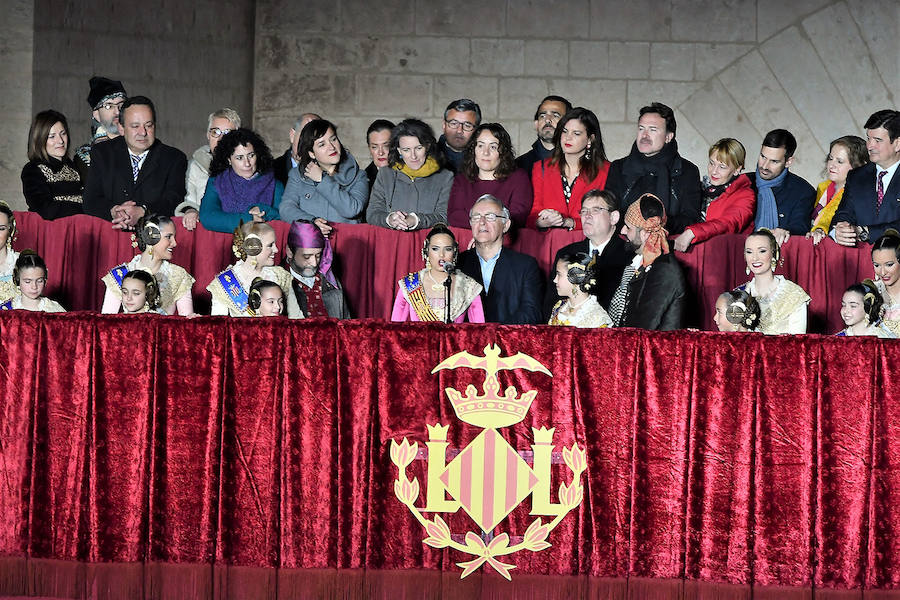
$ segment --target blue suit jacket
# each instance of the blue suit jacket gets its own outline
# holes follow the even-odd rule
[[[815,189],[805,179],[789,172],[787,176],[780,186],[773,188],[778,214],[778,227],[787,230],[793,235],[805,235],[811,227],[811,216],[816,200]],[[756,183],[756,173],[747,173],[754,194],[758,195],[758,189]]]
[[[536,260],[532,257],[504,247],[501,252],[493,271],[489,293],[480,292],[485,315],[485,321],[507,324],[536,324],[541,322],[541,309],[542,285],[540,272]],[[483,281],[480,263],[475,248],[460,253],[457,263],[460,270],[483,286]]]
[[[832,225],[844,221],[854,225],[867,226],[869,230],[869,243],[873,243],[886,229],[893,228],[900,230],[900,170],[896,171],[885,193],[880,210],[876,210],[877,201],[876,188],[876,174],[879,169],[873,162],[849,171],[840,206],[832,220]]]

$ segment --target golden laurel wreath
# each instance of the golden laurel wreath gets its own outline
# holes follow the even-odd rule
[[[496,558],[515,553],[521,550],[540,551],[552,546],[546,540],[549,535],[569,512],[580,504],[583,498],[582,474],[586,468],[586,453],[575,442],[571,448],[563,448],[563,460],[574,475],[570,484],[560,484],[558,497],[563,510],[549,523],[543,523],[540,517],[534,520],[527,529],[520,543],[510,546],[508,533],[501,533],[486,544],[481,537],[471,531],[466,532],[465,545],[453,540],[448,525],[437,513],[431,521],[414,505],[419,496],[419,484],[417,478],[409,479],[406,470],[419,451],[417,442],[410,443],[405,437],[400,444],[392,440],[390,450],[391,460],[397,466],[399,477],[394,483],[395,495],[412,513],[429,534],[422,542],[437,549],[448,547],[478,557],[470,561],[456,563],[462,569],[461,580],[486,563],[507,579],[512,580],[508,570],[515,568],[513,564],[501,562]]]
[[[448,465],[444,465],[448,425],[427,425],[431,440],[427,443],[429,466],[427,500],[425,508],[416,507],[420,489],[418,480],[407,476],[407,468],[418,454],[418,444],[403,438],[402,442],[391,440],[390,455],[400,475],[394,482],[395,496],[406,506],[429,534],[422,542],[437,549],[451,548],[477,558],[456,564],[462,568],[461,580],[486,563],[508,580],[514,565],[497,559],[523,550],[540,551],[550,547],[547,538],[567,514],[582,502],[584,493],[581,477],[586,468],[586,452],[575,443],[569,448],[563,448],[563,460],[572,473],[572,481],[559,485],[558,504],[550,503],[550,459],[554,429],[532,427],[534,438],[532,466],[528,465],[496,430],[521,422],[538,392],[531,389],[518,398],[515,388],[511,386],[501,393],[498,371],[520,369],[552,375],[540,362],[522,353],[501,358],[498,346],[489,343],[483,356],[475,356],[466,351],[456,353],[440,363],[432,370],[432,374],[443,369],[467,368],[484,370],[486,375],[480,396],[473,385],[467,386],[465,395],[452,388],[444,389],[459,419],[484,430]],[[472,456],[498,451],[514,462],[505,463],[514,470],[513,480],[504,472],[506,483],[512,481],[516,489],[515,502],[505,502],[499,510],[494,509],[474,519],[483,531],[491,531],[528,496],[532,494],[532,514],[553,516],[547,524],[539,517],[529,525],[520,543],[510,545],[510,537],[506,532],[486,540],[472,531],[466,531],[463,543],[455,541],[446,522],[437,513],[430,521],[424,513],[455,512],[461,506],[474,518],[471,504],[461,503],[454,506],[440,499],[433,486],[443,481],[445,490],[456,499],[461,489],[458,483],[464,479],[458,460],[467,453],[469,464],[482,464]],[[476,479],[498,482],[497,473],[492,466],[491,476],[483,470]],[[456,493],[446,486],[456,464]],[[432,461],[444,471],[436,477]],[[469,476],[475,478],[472,471],[467,471]]]

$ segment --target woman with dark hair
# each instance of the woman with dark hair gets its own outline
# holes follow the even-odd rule
[[[552,155],[533,166],[532,177],[534,200],[527,223],[529,227],[544,229],[554,228],[581,229],[580,211],[582,197],[589,189],[604,189],[610,164],[606,156],[598,119],[592,111],[582,107],[576,107],[559,120],[554,137],[554,149]]]
[[[831,228],[831,222],[841,202],[844,187],[849,171],[869,163],[866,141],[857,136],[849,135],[835,139],[831,142],[829,151],[825,161],[825,180],[818,184],[816,196],[818,200],[813,209],[812,222],[812,227],[806,238],[812,238],[815,245],[821,242],[828,234]]]
[[[404,119],[392,130],[390,143],[389,168],[379,169],[370,197],[365,221],[372,225],[405,231],[429,228],[440,222],[446,222],[448,200],[453,180],[453,172],[443,169],[437,157],[437,146],[433,131],[427,124],[417,119]]]
[[[45,110],[36,115],[29,131],[28,156],[29,161],[23,168],[21,174],[23,194],[30,211],[38,213],[43,219],[50,220],[83,213],[83,183],[79,174],[69,156],[69,135],[66,116],[54,110]]]
[[[48,276],[48,271],[44,260],[35,252],[31,250],[24,250],[18,257],[13,272],[13,281],[16,286],[17,292],[13,297],[0,304],[0,310],[24,310],[40,312],[67,312],[61,305],[43,295]]]
[[[16,225],[13,211],[4,203],[0,202],[0,301],[8,299],[16,293],[16,287],[13,281],[13,272],[19,254],[12,249],[12,243],[16,236]]]
[[[273,159],[269,148],[259,135],[250,129],[240,128],[228,133],[221,138],[216,146],[210,166],[210,175],[200,207],[200,221],[207,230],[230,233],[242,222],[263,222],[280,219],[279,206],[284,190],[283,184],[275,179],[272,171]]]
[[[596,295],[598,288],[598,278],[596,258],[583,253],[565,254],[559,257],[556,263],[556,270],[553,280],[557,293],[562,299],[557,302],[552,311],[548,324],[571,326],[579,328],[602,328],[612,326],[612,320],[604,308],[600,305]]]
[[[291,223],[297,220],[313,221],[322,231],[323,235],[330,233],[329,222],[346,223],[359,223],[365,207],[369,191],[367,176],[355,159],[340,142],[335,125],[324,119],[314,119],[305,125],[301,131],[297,152],[300,159],[298,167],[290,171],[286,188],[279,210],[282,220]]]
[[[891,330],[882,323],[884,300],[876,285],[872,280],[867,279],[862,282],[849,286],[842,297],[841,308],[841,317],[847,327],[835,335],[839,336],[873,336],[892,339],[897,337]]]
[[[483,123],[475,129],[464,150],[462,171],[455,176],[448,203],[448,222],[452,227],[469,228],[469,211],[477,199],[486,193],[496,197],[509,209],[513,222],[520,227],[524,226],[530,212],[533,199],[532,186],[527,173],[516,166],[516,159],[509,134],[500,123]]]
[[[884,309],[883,320],[884,325],[900,338],[900,233],[893,229],[888,229],[873,245],[871,255],[874,271],[876,287],[882,296]]]
[[[460,323],[466,320],[473,323],[484,323],[484,313],[480,295],[482,286],[458,269],[449,274],[444,267],[448,264],[454,264],[458,255],[458,245],[450,229],[440,222],[432,228],[425,240],[422,250],[422,257],[425,263],[424,269],[406,276],[398,282],[398,289],[391,317],[391,321],[429,321],[444,322],[446,313],[445,282],[450,279],[450,300],[449,315],[451,322]]]
[[[756,299],[750,294],[743,290],[731,290],[723,293],[718,297],[715,306],[714,321],[719,331],[728,332],[740,332],[755,331],[759,325],[761,317],[761,309]]]
[[[807,307],[810,301],[809,295],[797,284],[774,272],[780,261],[780,250],[774,234],[770,230],[762,228],[746,237],[744,254],[747,267],[747,274],[754,276],[750,281],[738,287],[737,290],[744,291],[756,298],[762,311],[758,330],[767,335],[807,333]]]
[[[101,312],[105,314],[116,314],[123,305],[123,279],[125,274],[132,271],[145,271],[155,277],[157,294],[160,306],[166,314],[188,316],[193,315],[192,287],[195,280],[185,269],[171,262],[173,252],[177,245],[175,225],[168,216],[147,215],[139,220],[132,235],[132,246],[141,251],[127,263],[118,265],[109,271],[102,279],[106,289]]]

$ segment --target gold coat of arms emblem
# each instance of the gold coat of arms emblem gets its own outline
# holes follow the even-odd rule
[[[461,368],[480,369],[486,372],[481,395],[473,385],[466,386],[465,395],[453,388],[446,388],[445,392],[460,420],[483,430],[447,464],[449,425],[427,425],[427,488],[424,508],[416,506],[421,491],[418,480],[407,476],[407,468],[419,453],[418,442],[391,440],[390,458],[398,469],[398,477],[394,483],[395,494],[428,533],[422,542],[434,548],[449,548],[475,558],[458,563],[463,579],[486,563],[508,580],[515,565],[500,559],[524,550],[538,552],[550,547],[549,534],[583,499],[582,475],[586,467],[586,452],[576,444],[562,450],[562,457],[572,476],[571,482],[559,484],[557,502],[551,502],[551,468],[554,428],[532,428],[531,465],[497,430],[521,422],[538,394],[534,389],[520,395],[513,385],[502,391],[497,372],[520,369],[552,375],[540,362],[523,353],[502,357],[497,345],[487,345],[481,357],[465,351],[457,353],[440,362],[432,371]],[[538,516],[514,544],[508,532],[492,535],[496,527],[531,495],[531,514]],[[439,513],[456,513],[461,507],[483,533],[469,531],[453,534]]]

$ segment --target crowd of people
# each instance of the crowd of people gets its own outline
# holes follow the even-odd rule
[[[706,174],[679,153],[675,112],[655,101],[639,109],[635,138],[628,155],[609,161],[597,114],[554,94],[539,100],[534,116],[536,139],[528,151],[517,157],[507,130],[499,123],[483,123],[480,106],[471,99],[453,100],[444,111],[440,138],[422,119],[374,120],[365,134],[371,161],[364,169],[341,141],[336,124],[313,113],[302,113],[289,129],[287,150],[276,158],[261,135],[243,126],[239,113],[226,107],[209,114],[205,144],[188,157],[156,138],[157,109],[148,97],[128,95],[120,81],[94,76],[87,100],[92,114],[92,140],[70,153],[67,117],[51,109],[36,114],[28,138],[28,162],[22,170],[23,192],[28,208],[48,220],[84,213],[108,220],[115,229],[130,231],[137,255],[101,275],[106,288],[102,312],[153,312],[194,316],[191,275],[170,261],[177,244],[173,217],[181,217],[184,227],[232,233],[235,259],[209,283],[213,315],[349,318],[346,299],[332,268],[334,258],[329,237],[335,227],[361,222],[402,232],[428,230],[422,250],[423,263],[399,281],[391,319],[401,321],[544,323],[582,327],[635,327],[658,330],[682,329],[688,308],[685,278],[676,255],[721,234],[744,234],[747,282],[717,297],[714,321],[720,330],[770,333],[806,333],[809,294],[777,272],[781,246],[794,235],[818,244],[827,237],[839,245],[872,244],[873,278],[849,287],[843,297],[841,315],[847,327],[839,335],[900,336],[900,144],[900,111],[878,110],[864,123],[865,138],[848,134],[832,141],[817,188],[790,171],[798,144],[788,129],[774,129],[762,138],[755,168],[746,173],[747,149],[738,139],[722,138],[709,148]],[[15,218],[10,208],[0,205],[0,309],[63,310],[42,293],[49,273],[41,257],[30,251],[14,252]],[[584,239],[559,249],[551,273],[541,274],[536,259],[503,245],[511,228],[582,231]],[[279,265],[274,220],[291,223],[283,267]],[[472,228],[472,245],[461,251],[451,228]]]

